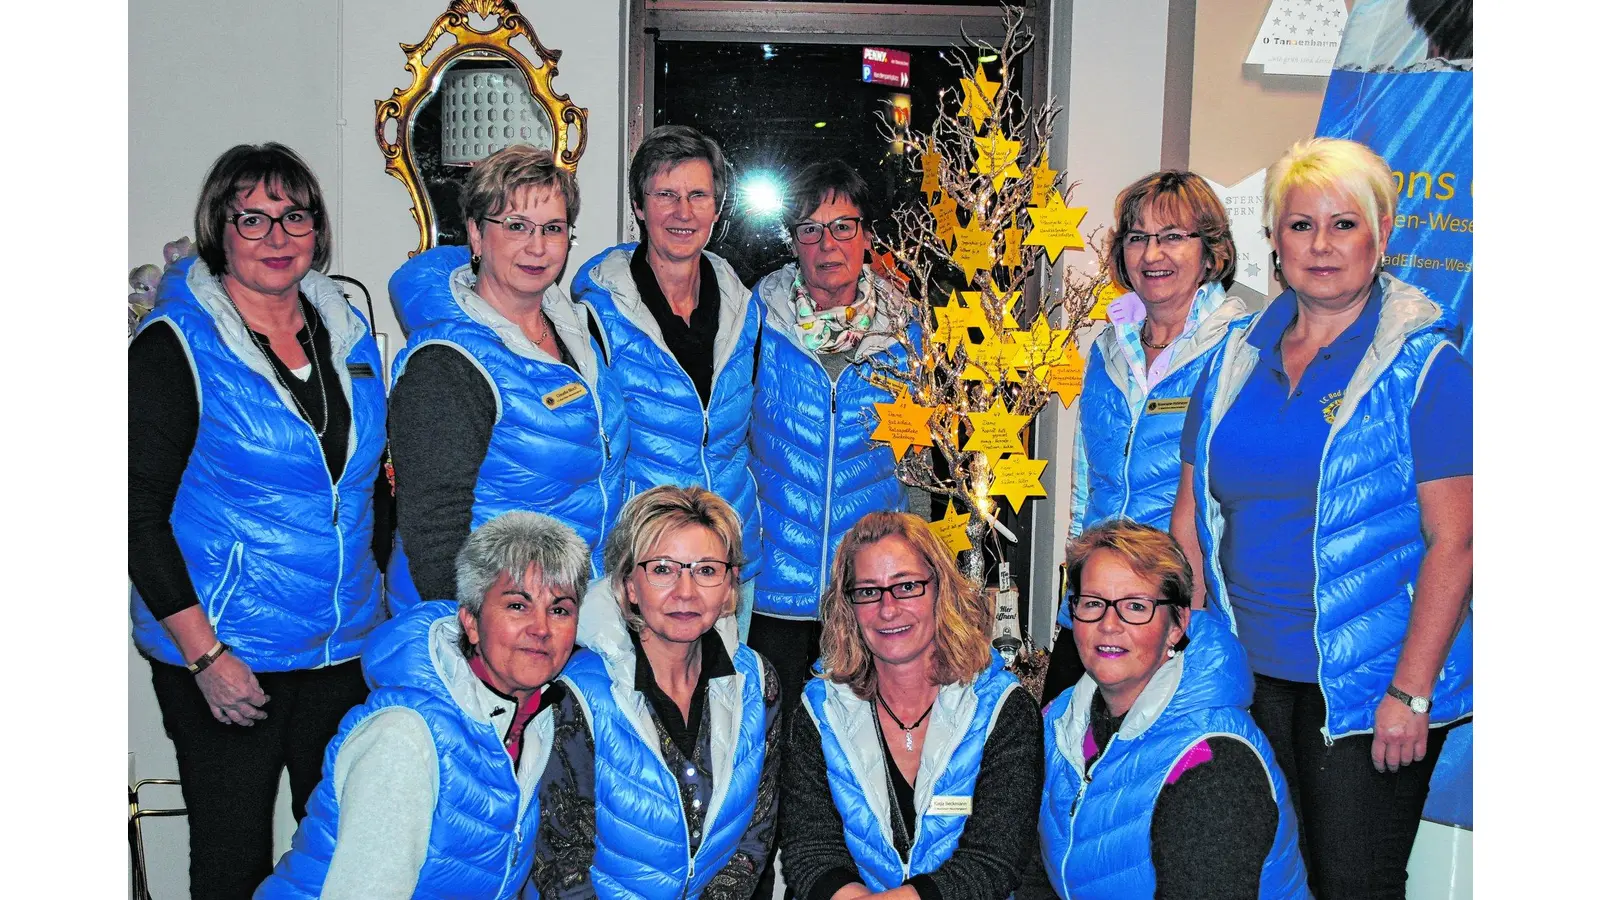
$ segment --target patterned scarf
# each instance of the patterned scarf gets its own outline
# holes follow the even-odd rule
[[[812,298],[797,268],[795,279],[795,292],[796,322],[802,342],[810,350],[817,353],[836,353],[854,349],[872,326],[877,309],[877,298],[869,268],[863,267],[857,287],[856,299],[851,305],[818,311]]]

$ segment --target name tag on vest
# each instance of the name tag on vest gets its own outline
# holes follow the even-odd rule
[[[542,401],[547,408],[553,410],[568,404],[587,395],[588,391],[582,383],[573,382],[555,390],[543,396]]]
[[[1152,415],[1176,413],[1186,413],[1189,407],[1190,398],[1175,398],[1171,399],[1150,400],[1146,406],[1147,413]]]
[[[371,378],[375,377],[375,372],[370,364],[357,362],[349,364],[348,371],[352,378]]]
[[[951,796],[932,796],[928,810],[928,814],[935,815],[949,815],[970,816],[972,809],[972,796]]]

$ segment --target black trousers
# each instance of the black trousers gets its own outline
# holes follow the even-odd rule
[[[1266,736],[1286,777],[1300,828],[1301,846],[1313,895],[1320,900],[1404,900],[1407,866],[1430,784],[1448,729],[1432,728],[1425,757],[1392,773],[1377,771],[1371,759],[1373,738],[1371,734],[1342,737],[1328,747],[1321,734],[1326,710],[1318,684],[1286,681],[1257,673],[1251,714]]]
[[[216,721],[189,671],[151,660],[152,678],[166,733],[175,745],[182,794],[188,811],[191,897],[224,900],[247,899],[272,870],[272,818],[282,770],[289,770],[293,813],[297,822],[305,816],[307,800],[321,777],[322,757],[344,714],[364,700],[368,693],[358,660],[320,669],[256,674],[262,689],[270,698],[265,708],[268,717],[247,728]]]
[[[820,656],[821,623],[815,620],[792,620],[754,613],[752,617],[747,642],[750,647],[763,655],[773,666],[780,684],[780,701],[784,724],[785,736],[797,712],[802,688],[811,675],[811,668]],[[774,847],[751,900],[767,900],[773,896],[775,888],[775,874],[773,865],[778,849]]]

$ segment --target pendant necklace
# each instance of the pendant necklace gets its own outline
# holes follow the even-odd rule
[[[306,352],[311,361],[314,377],[321,391],[323,419],[320,426],[313,423],[309,414],[298,398],[277,372],[277,367],[272,365],[272,359],[268,360],[274,379],[290,397],[300,415],[313,430],[319,442],[326,432],[330,416],[327,382],[322,378],[315,348],[313,319],[305,311],[303,299],[298,299],[307,331]],[[276,358],[270,348],[270,341],[265,341],[252,330],[224,284],[223,289],[224,296],[240,319],[252,341],[269,357]]]
[[[908,726],[900,720],[879,693],[875,698],[877,703],[904,733],[904,744],[906,751],[914,750],[912,732],[922,724],[928,717],[937,701],[937,696],[924,713]]]

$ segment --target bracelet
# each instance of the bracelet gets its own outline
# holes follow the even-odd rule
[[[218,640],[214,646],[204,654],[192,662],[185,664],[190,674],[198,674],[210,666],[225,652],[232,648]]]

